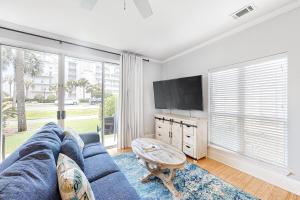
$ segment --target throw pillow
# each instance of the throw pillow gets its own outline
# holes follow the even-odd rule
[[[59,188],[60,193],[62,200],[71,200],[75,199],[82,200],[95,200],[94,195],[89,182],[88,181],[85,175],[76,163],[76,162],[71,159],[67,156],[61,153],[59,155],[57,166],[57,173]]]
[[[81,138],[77,132],[71,129],[68,129],[64,131],[65,136],[69,135],[73,135],[75,138],[81,150],[82,153],[84,147],[84,143]]]
[[[61,149],[61,153],[64,154],[69,157],[76,162],[79,167],[82,169],[80,170],[84,170],[84,160],[83,155],[77,141],[73,135],[66,135],[62,143]]]

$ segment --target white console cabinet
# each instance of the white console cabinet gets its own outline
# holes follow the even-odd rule
[[[164,114],[155,114],[155,135],[156,139],[163,141],[174,146],[182,151],[187,155],[195,159],[199,159],[203,157],[207,156],[207,119],[203,118],[192,118],[178,115]]]

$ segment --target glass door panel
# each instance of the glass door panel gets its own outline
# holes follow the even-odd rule
[[[64,105],[66,113],[66,117],[64,123],[66,128],[70,128],[80,133],[97,132],[101,131],[102,123],[102,66],[102,62],[99,62],[82,59],[71,57],[65,57],[65,94]]]
[[[106,63],[104,65],[104,113],[103,111],[104,119],[103,125],[104,127],[104,145],[107,146],[115,146],[117,143],[117,137],[119,117],[119,96],[120,74],[120,66],[116,64]]]
[[[2,87],[2,110],[1,112],[3,120],[2,127],[4,138],[3,137],[4,152],[6,157],[27,140],[38,129],[50,121],[57,122],[56,115],[57,107],[56,103],[57,103],[58,66],[59,56],[54,54],[6,46],[1,46],[1,56],[2,60],[1,64],[2,74],[2,79],[1,83]]]

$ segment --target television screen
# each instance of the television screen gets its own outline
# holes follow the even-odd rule
[[[189,77],[155,82],[153,83],[154,91],[155,104],[155,108],[160,109],[170,109],[193,110],[203,110],[202,93],[202,76],[195,76],[193,77]]]
[[[165,81],[156,81],[158,82],[153,82],[154,94],[155,104],[155,108],[160,109],[169,109],[170,106],[168,105],[170,102],[170,98],[169,93],[170,95],[167,84]],[[167,93],[169,94],[166,94]]]
[[[194,76],[196,77],[181,78],[176,80],[174,86],[172,86],[172,92],[175,103],[177,109],[186,110],[203,110],[202,95],[202,77],[200,76]]]

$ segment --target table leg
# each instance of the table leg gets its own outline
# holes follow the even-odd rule
[[[154,166],[147,162],[145,162],[147,170],[149,171],[149,174],[148,174],[142,178],[142,182],[145,183],[149,181],[149,177],[151,176],[155,176],[161,179],[164,185],[167,187],[174,197],[174,199],[180,199],[181,195],[181,193],[177,191],[173,184],[173,179],[176,174],[176,170],[171,168],[169,174],[165,174],[161,171],[163,170],[158,166],[152,167]]]
[[[147,183],[148,182],[150,177],[154,175],[152,173],[148,173],[147,175],[142,178],[142,183]]]
[[[174,199],[180,199],[181,195],[182,194],[175,189],[177,188],[175,188],[173,183],[173,179],[176,174],[176,170],[172,169],[170,169],[170,173],[167,175],[166,175],[163,173],[159,171],[159,172],[152,174],[155,176],[156,176],[162,180],[163,184],[167,187],[174,197]]]

